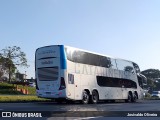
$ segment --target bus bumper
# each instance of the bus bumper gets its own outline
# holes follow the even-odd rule
[[[37,96],[43,98],[66,98],[66,94],[65,91],[51,92],[53,91],[46,91],[42,90],[44,91],[38,90],[37,89],[36,94]]]

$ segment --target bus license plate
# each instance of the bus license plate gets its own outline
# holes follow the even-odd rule
[[[52,93],[50,92],[46,92],[47,95],[50,95]]]

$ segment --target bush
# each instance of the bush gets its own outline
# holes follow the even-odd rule
[[[16,88],[21,89],[26,89],[24,90],[28,89],[29,96],[30,95],[35,95],[36,93],[36,88],[27,86],[20,85],[14,84],[4,83],[0,83],[0,94],[16,95],[24,94],[21,92],[16,90],[18,89]]]
[[[145,98],[151,98],[151,94],[150,93],[146,93],[145,96]]]
[[[28,89],[29,95],[35,95],[36,93],[36,89],[37,88],[28,86],[18,85],[19,90],[20,89],[24,89],[22,88],[27,89]]]
[[[0,91],[0,95],[1,94],[5,95],[3,94],[14,95],[20,95],[24,94],[19,91],[15,91],[11,89],[4,89]]]
[[[4,83],[0,83],[0,87],[1,91],[3,89],[14,89],[14,86],[12,84]]]

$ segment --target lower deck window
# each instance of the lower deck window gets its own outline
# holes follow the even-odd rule
[[[104,87],[122,87],[123,86],[125,88],[137,88],[137,86],[136,82],[133,81],[128,79],[118,78],[107,77],[101,76],[97,76],[97,82],[99,86]]]
[[[72,74],[68,74],[68,84],[74,84],[74,75]]]

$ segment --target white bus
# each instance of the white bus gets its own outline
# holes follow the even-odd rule
[[[143,98],[143,85],[146,81],[145,77],[140,74],[140,70],[137,64],[133,62],[126,60],[111,57],[79,49],[67,46],[61,45],[53,45],[49,46],[42,47],[37,49],[35,55],[35,66],[36,88],[36,93],[38,97],[53,99],[59,102],[63,100],[69,101],[67,100],[75,101],[79,100],[86,104],[89,102],[96,103],[100,100],[119,100],[121,99],[127,102],[136,102],[137,99]]]

